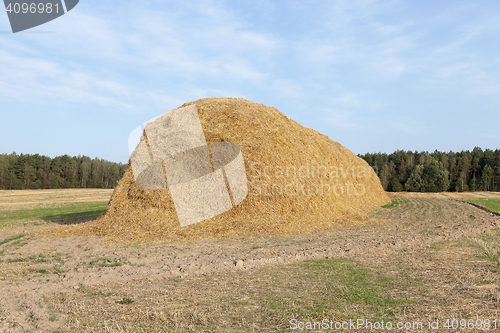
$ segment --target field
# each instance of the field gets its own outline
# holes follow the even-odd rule
[[[28,232],[53,224],[80,223],[94,218],[104,211],[111,190],[83,190],[0,191],[0,330],[15,332],[283,332],[328,318],[328,326],[351,320],[365,320],[356,332],[374,331],[373,325],[390,322],[395,329],[398,322],[409,325],[408,331],[425,331],[438,319],[439,331],[450,332],[455,328],[472,331],[489,324],[490,332],[500,325],[500,216],[469,204],[464,199],[499,212],[500,193],[455,193],[433,194],[411,193],[393,194],[393,202],[372,213],[372,217],[380,220],[379,224],[360,227],[344,227],[315,234],[273,238],[245,238],[132,246],[116,248],[103,245],[98,238],[32,238]],[[307,331],[326,331],[318,326]]]

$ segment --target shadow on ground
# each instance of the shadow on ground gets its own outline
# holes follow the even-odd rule
[[[42,216],[41,219],[47,222],[56,223],[62,225],[67,225],[78,224],[88,222],[96,219],[102,215],[103,211],[101,210],[95,210],[95,211],[72,213],[52,215]]]

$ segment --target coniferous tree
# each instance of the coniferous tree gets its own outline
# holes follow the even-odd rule
[[[423,166],[419,164],[420,165],[416,165],[411,174],[409,178],[405,184],[405,190],[407,191],[418,192],[422,191],[425,187],[424,182],[422,179],[423,171],[424,167]]]
[[[17,155],[15,152],[11,154],[0,154],[0,189],[6,190],[11,189],[37,189],[60,188],[96,187],[109,188],[114,188],[125,172],[127,165],[119,164],[99,159],[92,160],[85,156],[71,157],[67,155],[51,158],[46,156],[23,154]]]
[[[481,178],[481,189],[484,191],[489,191],[490,189],[491,182],[493,178],[494,174],[494,172],[493,168],[489,165],[485,165]]]
[[[396,183],[398,180],[405,191],[440,191],[444,190],[455,191],[483,190],[500,191],[500,150],[482,149],[476,146],[472,151],[450,152],[446,153],[435,151],[431,153],[425,152],[397,151],[391,154],[385,153],[358,155],[380,171],[378,174],[384,189],[391,191],[400,188]],[[425,177],[425,185],[419,182]],[[420,174],[420,179],[416,176]],[[447,175],[447,180],[443,179]],[[417,169],[420,164],[421,168]]]

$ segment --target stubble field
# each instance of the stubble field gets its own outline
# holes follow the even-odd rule
[[[335,323],[362,320],[374,323],[392,323],[395,332],[397,323],[414,325],[408,331],[427,331],[429,323],[440,322],[438,331],[449,332],[454,331],[444,327],[447,319],[457,319],[457,329],[465,323],[464,331],[475,331],[489,320],[490,330],[500,325],[500,216],[462,201],[468,200],[494,211],[500,201],[500,193],[393,194],[392,203],[373,212],[371,216],[381,221],[376,226],[344,227],[314,234],[272,238],[243,238],[177,243],[145,244],[122,247],[105,246],[98,238],[33,238],[29,232],[55,224],[81,223],[96,218],[104,209],[113,190],[90,190],[0,191],[0,330],[15,332],[268,332],[290,331],[313,322],[335,328]],[[373,331],[369,327],[361,325],[356,332]],[[325,331],[324,327],[306,331]]]

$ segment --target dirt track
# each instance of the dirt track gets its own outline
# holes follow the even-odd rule
[[[86,304],[84,291],[93,290],[106,287],[124,292],[134,288],[135,298],[152,297],[148,290],[159,290],[171,279],[218,274],[228,271],[253,272],[263,266],[291,263],[313,258],[338,257],[350,257],[362,262],[374,263],[402,250],[415,253],[435,242],[477,235],[500,227],[500,218],[469,205],[452,199],[419,195],[397,196],[392,207],[374,212],[373,217],[380,219],[388,219],[385,223],[362,227],[347,227],[323,232],[312,235],[298,235],[290,237],[261,239],[247,238],[116,248],[105,247],[95,238],[46,238],[12,241],[0,246],[0,251],[4,251],[0,267],[2,304],[0,315],[0,329],[16,332],[35,327],[46,330],[54,330],[66,324],[73,329],[83,329],[74,322],[76,317],[93,314],[113,318],[113,310],[96,301],[96,307]],[[48,303],[60,313],[56,320],[51,321]],[[22,230],[10,230],[3,233],[1,239],[16,235]],[[136,314],[128,313],[131,319],[149,306],[144,302],[144,308]],[[113,302],[120,296],[111,296],[106,302]]]

